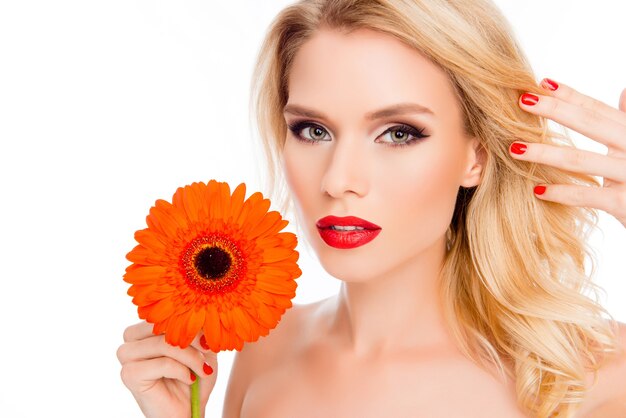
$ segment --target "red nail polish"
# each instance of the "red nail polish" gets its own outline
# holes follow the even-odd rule
[[[545,186],[536,186],[534,189],[534,193],[538,195],[542,195],[545,192],[546,188]]]
[[[211,366],[206,363],[204,363],[203,366],[203,370],[205,374],[210,375],[213,373],[213,368],[212,370]]]
[[[527,148],[528,147],[524,144],[516,142],[513,142],[510,147],[511,152],[515,153],[513,154],[518,154],[520,155],[525,153]]]
[[[204,335],[202,335],[199,340],[200,344],[205,350],[209,350],[210,348],[207,343]]]
[[[195,383],[196,377],[196,376],[193,371],[190,371],[190,377],[193,383],[194,381]]]
[[[543,87],[544,87],[552,91],[554,91],[558,89],[559,85],[554,81],[548,78],[544,78],[541,83]]]
[[[524,93],[521,97],[521,99],[522,103],[527,105],[532,106],[538,103],[539,99],[539,97],[533,94],[529,93]]]

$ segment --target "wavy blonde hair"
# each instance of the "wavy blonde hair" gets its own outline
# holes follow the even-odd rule
[[[544,93],[536,81],[527,59],[515,39],[511,28],[499,9],[488,0],[304,0],[284,8],[274,19],[261,46],[252,80],[251,115],[255,117],[268,163],[271,195],[280,201],[282,211],[291,204],[281,171],[280,159],[287,128],[282,112],[288,98],[288,75],[294,58],[300,47],[317,31],[324,28],[349,33],[355,29],[366,28],[388,34],[425,55],[448,75],[462,108],[466,134],[480,139],[487,156],[480,185],[470,188],[460,188],[448,235],[448,249],[441,273],[441,295],[448,322],[462,351],[478,365],[515,378],[518,406],[537,417],[573,416],[585,396],[587,370],[596,373],[610,353],[619,352],[616,322],[597,300],[599,288],[592,280],[596,263],[592,249],[586,245],[588,234],[597,226],[598,216],[595,210],[542,201],[534,196],[533,187],[538,183],[601,186],[593,176],[567,172],[549,166],[512,159],[507,149],[514,140],[573,147],[571,139],[550,129],[546,119],[524,112],[518,105],[518,98],[524,92]],[[585,259],[591,262],[590,277],[585,274]],[[590,291],[595,295],[595,300],[584,294]]]

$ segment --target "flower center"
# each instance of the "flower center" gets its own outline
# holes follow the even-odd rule
[[[220,233],[210,233],[206,235],[200,235],[187,244],[180,256],[180,268],[190,288],[205,294],[227,293],[234,289],[246,275],[247,265],[239,246],[228,234]]]
[[[230,255],[219,247],[209,247],[203,249],[196,255],[194,264],[199,274],[205,278],[211,280],[220,278],[226,274],[230,268],[232,261]]]

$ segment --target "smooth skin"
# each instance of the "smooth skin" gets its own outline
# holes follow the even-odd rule
[[[626,228],[626,88],[622,91],[617,109],[595,99],[582,94],[563,83],[557,81],[559,87],[554,91],[550,90],[546,82],[542,81],[541,85],[546,91],[545,95],[540,95],[536,105],[527,105],[519,101],[521,108],[530,113],[548,118],[606,146],[609,152],[605,155],[570,147],[561,147],[545,144],[519,142],[527,146],[526,152],[520,155],[511,153],[512,158],[545,164],[569,171],[603,177],[603,187],[594,187],[542,184],[547,190],[537,198],[567,205],[590,207],[602,210],[616,218]]]
[[[267,336],[236,353],[224,404],[224,418],[234,417],[413,416],[416,409],[424,416],[523,417],[516,405],[514,381],[501,382],[461,356],[444,325],[436,296],[438,268],[445,254],[445,232],[451,218],[458,187],[478,185],[483,159],[477,139],[463,136],[460,109],[446,75],[423,56],[389,36],[363,29],[349,35],[326,31],[318,31],[296,55],[289,79],[289,103],[325,114],[324,118],[284,113],[287,124],[306,121],[316,125],[299,130],[301,135],[321,142],[313,144],[301,142],[288,130],[284,151],[284,169],[304,231],[325,270],[342,281],[340,294],[309,305],[296,305],[285,313],[280,325]],[[541,114],[609,146],[608,156],[530,143],[526,154],[510,156],[605,177],[604,188],[567,190],[564,186],[548,185],[545,194],[536,198],[574,205],[586,205],[607,211],[623,223],[626,216],[626,95],[622,94],[618,110],[585,96],[562,84],[556,92],[547,91],[536,106],[519,105],[526,111]],[[129,327],[119,351],[123,379],[147,417],[189,417],[189,370],[202,374],[202,362],[207,361],[217,373],[216,355],[201,348],[197,340],[185,350],[169,347],[160,336],[151,336],[151,326],[144,323]],[[601,369],[598,382],[586,398],[580,417],[621,418],[626,410],[626,354]],[[364,246],[348,250],[335,249],[322,242],[314,223],[325,215],[362,217],[383,227],[378,237]],[[431,109],[433,113],[406,113],[369,121],[367,113],[400,102],[418,103]],[[394,149],[381,142],[410,139],[387,130],[402,124],[424,129],[429,137],[410,146]],[[216,374],[201,379],[203,408],[215,383]],[[620,324],[620,344],[626,349],[626,325]]]
[[[462,112],[446,74],[423,56],[394,38],[369,30],[358,30],[347,36],[334,31],[322,30],[303,45],[295,57],[289,77],[289,95],[284,114],[286,124],[310,123],[296,132],[288,131],[283,150],[284,172],[296,206],[299,223],[324,269],[332,276],[342,281],[339,297],[335,300],[333,336],[356,357],[366,358],[405,348],[453,346],[452,338],[447,332],[437,295],[439,270],[446,253],[446,232],[451,220],[459,186],[470,187],[479,184],[483,156],[479,151],[479,140],[465,137],[462,127]],[[337,249],[326,244],[321,238],[315,225],[317,220],[328,215],[359,217],[382,227],[380,234],[366,245],[351,249]],[[407,111],[374,119],[368,118],[368,114],[400,103],[416,104],[428,108],[430,112]],[[403,133],[397,128],[406,125],[429,136],[402,147],[393,144],[394,140],[401,143],[416,139],[417,133]],[[318,113],[321,117],[302,116],[299,107]],[[309,141],[297,140],[298,134]]]
[[[308,371],[321,369],[330,393],[340,393],[345,411],[356,411],[365,404],[373,417],[376,403],[372,393],[382,392],[380,381],[389,382],[396,405],[414,405],[434,416],[492,416],[513,416],[517,414],[511,381],[499,386],[486,382],[477,370],[459,364],[453,341],[446,331],[436,293],[438,268],[444,257],[445,232],[451,218],[458,188],[478,185],[483,159],[476,138],[466,138],[462,130],[462,113],[449,81],[441,70],[420,54],[390,36],[367,30],[358,30],[349,35],[320,31],[302,47],[295,58],[289,78],[289,96],[284,119],[297,132],[288,132],[284,147],[284,168],[304,232],[325,270],[342,281],[339,295],[320,304],[311,340],[329,342],[316,353],[304,356],[302,368]],[[315,226],[316,220],[327,215],[358,216],[380,225],[383,230],[376,239],[364,246],[349,250],[331,248],[321,240]],[[423,129],[429,136],[409,146],[393,149],[382,143],[392,141],[388,130],[402,123]],[[431,109],[432,113],[410,113],[371,120],[365,116],[376,109],[404,102],[417,103]],[[584,133],[596,138],[615,137],[626,139],[623,125],[603,124],[605,119],[597,119]],[[624,194],[623,180],[619,194],[605,192],[597,201],[617,217]],[[562,114],[571,113],[569,120],[581,120],[581,96],[578,107],[564,108],[543,115],[573,128]],[[390,371],[391,360],[412,352],[410,364],[416,367],[408,377],[402,370]],[[588,403],[621,395],[612,387],[599,383]],[[606,373],[626,384],[626,357],[615,362]],[[292,406],[303,410],[291,410],[285,405],[286,416],[291,412],[305,413],[308,401],[299,396]],[[615,118],[624,119],[623,111],[595,105]],[[340,364],[322,361],[312,366],[309,358],[341,358]],[[463,411],[453,409],[447,398],[462,399]],[[332,371],[342,367],[350,370],[354,380],[343,379],[348,373],[335,375]],[[475,399],[491,399],[491,410],[481,409]],[[292,111],[294,105],[314,111],[317,115],[306,115]],[[442,353],[450,353],[443,364],[455,364],[457,373],[440,363]],[[610,162],[626,170],[626,159],[615,161]],[[429,391],[438,384],[448,388],[446,392]],[[466,387],[472,387],[472,399],[464,399]],[[544,198],[554,195],[549,184]],[[446,374],[455,375],[454,380],[440,378]],[[417,398],[415,393],[429,393],[423,398]],[[428,368],[431,364],[440,365],[435,371]],[[472,385],[472,381],[483,381],[483,385]],[[255,387],[272,387],[270,382]],[[570,149],[560,149],[562,157]],[[296,366],[289,375],[299,372]],[[298,134],[309,141],[298,140]],[[257,411],[251,405],[246,411]],[[609,167],[605,160],[600,166]]]
[[[153,325],[143,321],[126,328],[123,335],[124,343],[117,349],[117,356],[122,366],[121,371],[122,381],[131,392],[146,417],[155,418],[191,417],[190,400],[191,370],[199,377],[200,400],[200,411],[203,418],[208,398],[217,380],[217,354],[200,346],[200,333],[189,346],[184,349],[166,343],[163,335],[156,336],[152,332]],[[209,376],[204,371],[205,362],[214,370]]]

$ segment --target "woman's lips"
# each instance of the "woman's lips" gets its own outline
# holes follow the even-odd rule
[[[355,248],[366,244],[371,241],[381,232],[381,228],[377,225],[357,217],[350,216],[344,217],[327,216],[319,220],[316,224],[321,237],[327,244],[335,248],[346,249]],[[351,226],[360,227],[364,229],[346,230],[339,230],[331,229],[331,226]]]
[[[331,216],[327,216],[322,218],[317,221],[316,226],[323,229],[329,228],[332,226],[356,226],[371,230],[381,229],[379,226],[363,219],[353,216],[341,217]]]

